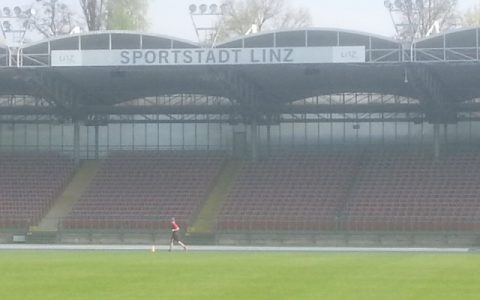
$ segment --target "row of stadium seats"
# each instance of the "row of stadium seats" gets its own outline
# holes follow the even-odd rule
[[[422,230],[480,230],[480,154],[473,148],[456,150],[446,153],[438,160],[432,159],[429,153],[402,149],[370,150],[357,153],[346,150],[329,152],[280,154],[255,162],[245,162],[222,207],[217,222],[217,229],[222,231],[303,230],[351,230],[355,231]],[[168,227],[168,219],[174,215],[180,223],[190,224],[214,185],[226,161],[225,154],[202,152],[120,152],[114,152],[103,162],[99,172],[63,223],[65,229],[155,229]],[[39,153],[1,153],[0,158],[0,228],[23,227],[36,224],[48,210],[52,202],[61,191],[74,172],[73,161],[57,154]]]
[[[298,155],[279,155],[257,162],[246,163],[228,196],[219,216],[217,229],[224,230],[331,230],[335,229],[335,218],[341,207],[350,183],[350,174],[354,173],[357,165],[357,153],[325,152],[323,153],[306,153]]]
[[[388,151],[376,150],[369,150],[359,154],[344,152],[289,156],[287,162],[282,162],[283,157],[273,157],[256,164],[248,164],[235,184],[219,217],[218,229],[228,231],[257,230],[272,230],[272,225],[279,230],[325,230],[340,229],[354,231],[389,230],[472,230],[480,228],[480,155],[476,149],[458,150],[447,153],[440,159],[434,160],[429,152],[401,149],[389,149]]]
[[[72,176],[75,168],[72,160],[56,153],[46,153],[38,152],[32,153],[28,152],[26,153],[0,153],[0,228],[25,228],[38,222],[48,210],[57,196],[59,195]]]
[[[374,152],[366,153],[349,196],[344,214],[349,220],[345,227],[351,230],[393,229],[428,230],[443,230],[449,228],[453,230],[472,228],[476,216],[476,222],[480,224],[480,155],[475,151],[456,150],[445,154],[441,159],[436,160],[431,157],[403,151],[391,151],[381,154]]]
[[[168,227],[168,220],[175,215],[178,222],[186,224],[191,220],[194,214],[205,201],[219,174],[225,162],[225,155],[217,153],[181,152],[146,152],[114,152],[103,163],[99,172],[86,192],[76,204],[63,224],[65,229],[86,229],[90,228],[103,229],[125,228],[136,229],[158,229],[160,225],[164,228]]]

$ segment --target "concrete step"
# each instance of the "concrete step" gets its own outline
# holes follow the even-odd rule
[[[58,230],[59,223],[65,218],[91,182],[98,170],[99,166],[99,162],[94,160],[89,161],[83,161],[74,176],[61,195],[59,196],[50,210],[47,214],[33,230],[43,232],[54,231]]]
[[[203,206],[197,218],[188,231],[192,234],[210,234],[214,231],[218,214],[224,201],[228,194],[243,165],[241,161],[229,161],[227,163],[219,176],[217,181],[206,202]]]

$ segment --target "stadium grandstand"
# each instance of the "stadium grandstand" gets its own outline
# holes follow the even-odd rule
[[[203,48],[198,44],[168,36],[116,31],[93,32],[45,40],[13,49],[0,45],[0,242],[117,243],[137,243],[168,242],[169,219],[175,216],[184,231],[186,243],[242,244],[363,245],[417,246],[422,245],[479,245],[480,236],[480,28],[468,28],[435,35],[406,45],[396,40],[372,34],[338,29],[309,28],[253,34],[229,41],[212,48]]]

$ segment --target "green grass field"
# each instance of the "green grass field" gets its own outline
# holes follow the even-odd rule
[[[305,253],[234,253],[158,252],[154,253],[146,252],[0,252],[0,300],[90,299],[210,299],[240,299],[244,300],[263,299],[453,299],[480,299],[480,255],[474,254],[351,254]]]

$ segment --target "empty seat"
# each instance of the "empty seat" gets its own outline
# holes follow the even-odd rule
[[[120,151],[111,153],[103,163],[99,171],[86,191],[81,197],[63,224],[65,228],[76,229],[88,228],[93,229],[157,229],[161,226],[167,228],[169,218],[175,216],[184,226],[190,223],[194,214],[206,200],[211,189],[225,162],[225,156],[221,153],[183,152],[155,152],[151,151],[137,152]]]

